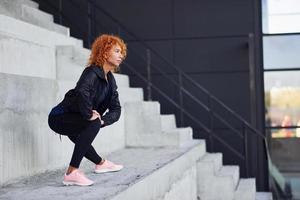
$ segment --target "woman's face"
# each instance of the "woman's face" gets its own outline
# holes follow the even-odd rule
[[[107,63],[108,64],[115,69],[116,67],[117,69],[119,65],[120,65],[123,60],[123,55],[121,53],[121,48],[119,45],[116,45],[112,46],[112,47],[108,53],[108,57],[106,61]]]

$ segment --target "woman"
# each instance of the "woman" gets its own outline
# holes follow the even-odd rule
[[[112,73],[118,70],[119,66],[126,56],[127,49],[123,40],[115,36],[105,34],[97,38],[93,43],[88,65],[84,70],[75,88],[68,91],[65,95],[63,101],[53,108],[49,115],[48,122],[51,129],[56,132],[62,135],[67,135],[75,145],[70,164],[64,176],[63,183],[66,185],[73,185],[86,186],[91,185],[94,183],[81,172],[78,169],[84,156],[95,164],[95,173],[101,173],[121,170],[124,167],[121,165],[117,165],[99,156],[91,144],[101,128],[109,125],[115,122],[119,119],[121,112],[121,107],[119,101],[116,82]],[[107,109],[110,111],[103,115]]]

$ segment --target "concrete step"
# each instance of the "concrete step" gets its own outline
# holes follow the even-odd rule
[[[136,88],[122,87],[118,87],[118,90],[120,102],[122,106],[124,106],[126,102],[137,102],[135,101],[142,102],[143,100],[143,89],[141,88]]]
[[[155,116],[160,115],[160,106],[159,102],[155,101],[145,101],[141,102],[130,102],[126,103],[126,107],[128,108],[128,111],[133,112],[137,115],[150,116]],[[160,121],[160,116],[158,120]],[[160,128],[159,130],[161,130]]]
[[[24,5],[21,6],[22,12],[20,18],[17,19],[23,19],[23,20],[32,24],[37,25],[46,28],[48,27],[44,27],[43,24],[48,23],[50,24],[51,23],[53,24],[54,19],[53,15],[47,13],[42,11],[37,8],[34,8],[30,6]],[[20,15],[20,13],[17,13],[17,15]]]
[[[239,180],[238,186],[235,192],[234,199],[235,200],[255,200],[256,192],[256,186],[255,179],[253,178],[243,179],[243,178]]]
[[[24,40],[40,45],[52,47],[54,48],[58,45],[71,45],[83,47],[83,41],[75,38],[70,37],[42,28],[14,18],[0,14],[0,22],[1,20],[0,32],[1,34],[9,36],[13,36],[14,38]]]
[[[255,199],[256,200],[273,200],[273,198],[272,193],[268,192],[256,192]]]
[[[207,200],[220,199],[229,200],[234,198],[234,192],[236,189],[239,178],[239,166],[222,166],[222,154],[218,153],[212,154],[207,154],[200,159],[197,164],[198,196],[201,200]]]
[[[70,156],[73,150],[73,145],[68,138],[62,136],[62,143],[58,136],[48,127],[47,118],[51,108],[58,104],[58,93],[61,87],[55,80],[49,79],[0,73],[0,132],[6,134],[0,134],[0,186],[6,182],[24,176],[32,175],[45,170],[51,170],[66,165],[70,160]],[[125,131],[124,110],[122,110],[119,121],[110,126],[101,129],[93,143],[94,147],[101,153],[108,153],[125,147]],[[15,123],[19,124],[16,127]]]
[[[240,176],[239,171],[239,166],[222,166],[220,170],[219,170],[216,175],[217,177],[221,177],[230,178],[228,179],[232,180],[233,184],[233,190],[236,190],[239,180]]]
[[[206,153],[201,159],[198,163],[199,167],[199,172],[203,172],[203,174],[211,176],[215,176],[217,172],[221,169],[222,165],[222,161],[223,157],[222,153]]]
[[[143,138],[148,136],[143,136],[149,134],[149,139],[153,135],[162,135],[161,132],[160,108],[160,104],[157,102],[148,102],[142,101],[144,102],[128,102],[124,104],[126,114],[125,119],[126,122],[125,131],[127,133],[126,138],[126,144],[130,146],[139,145],[143,142]],[[146,141],[144,142],[152,144],[152,141]]]
[[[75,58],[79,54],[81,53],[76,54],[75,49],[75,47],[71,46],[57,46],[56,51],[56,63],[57,69],[56,78],[57,80],[70,81],[77,82],[83,71],[87,62],[87,57],[85,61],[86,63],[81,65],[75,62],[73,58]]]
[[[64,150],[57,144],[59,140],[49,129],[47,123],[47,116],[50,110],[51,106],[55,104],[57,86],[53,80],[0,73],[0,132],[6,134],[0,134],[0,186],[10,180],[27,175],[31,175],[43,169],[53,168],[64,159],[64,151],[68,151],[68,146],[64,146]]]
[[[56,52],[58,58],[63,57],[63,58],[71,60],[76,64],[83,67],[83,66],[87,66],[88,61],[90,54],[90,50],[85,48],[74,46],[57,46],[56,50],[57,54]]]
[[[147,134],[141,133],[136,135],[128,134],[128,132],[127,131],[126,140],[126,146],[131,147],[158,147],[171,146],[178,147],[182,146],[186,143],[193,140],[192,135],[192,130],[191,132],[189,128],[180,128],[182,129],[174,130],[171,132],[167,132],[159,134]]]
[[[116,82],[118,87],[129,87],[129,79],[128,75],[116,73],[114,73],[114,78],[115,76]]]
[[[33,6],[28,2],[17,1],[7,0],[2,0],[0,3],[0,14],[6,15],[31,24],[48,29],[48,30],[52,31],[69,36],[69,28],[56,24],[53,21],[53,16],[38,9]]]
[[[193,138],[193,129],[190,127],[182,127],[180,128],[175,128],[170,130],[164,131],[162,131],[162,134],[178,134],[182,141],[183,140],[192,140]]]
[[[75,88],[76,84],[76,81],[71,81],[59,80],[57,81],[58,87],[58,94],[56,103],[57,102],[61,102],[63,100],[64,96],[66,93],[67,92],[71,89]]]
[[[206,153],[197,163],[197,186],[198,196],[201,200],[204,199],[209,199],[210,195],[214,195],[215,191],[216,188],[212,188],[213,183],[216,179],[215,178],[215,174],[221,169],[222,165],[222,154],[220,153]]]
[[[22,7],[20,6],[24,5],[34,8],[38,9],[39,5],[39,4],[33,1],[29,0],[1,0],[0,3],[0,7],[4,9],[5,8],[7,8],[11,9],[11,7]]]
[[[39,4],[37,2],[30,0],[10,0],[16,2],[17,2],[17,3],[29,6],[33,8],[39,8]]]
[[[44,78],[55,79],[56,77],[55,49],[51,47],[41,45],[16,38],[12,36],[2,35],[4,34],[0,33],[0,72],[5,73],[36,77],[40,77]]]
[[[196,167],[194,166],[190,169],[184,172],[182,178],[179,180],[172,184],[171,189],[161,198],[159,199],[168,200],[197,200],[197,189],[196,184],[197,186],[196,173]]]
[[[142,101],[143,110],[144,114],[149,115],[160,115],[160,103],[157,101],[144,101],[143,103]]]
[[[234,193],[239,176],[239,168],[236,166],[223,166],[216,174],[215,176],[211,176],[198,172],[198,197],[202,200],[216,200],[214,199],[230,200],[234,199]],[[201,170],[200,164],[197,165],[197,170]],[[199,183],[202,182],[204,183]]]
[[[195,166],[196,162],[205,152],[205,142],[201,140],[197,142],[193,141],[180,148],[172,148],[168,147],[160,148],[137,148],[123,149],[107,155],[107,159],[124,165],[124,169],[117,173],[98,174],[90,173],[93,169],[93,165],[88,162],[84,164],[83,168],[89,178],[95,181],[94,185],[90,187],[64,187],[61,182],[65,169],[44,173],[1,188],[0,195],[0,199],[22,199],[26,200],[43,199],[54,199],[58,200],[79,199],[119,200],[130,199],[137,199],[150,200],[154,199],[175,200],[179,200],[179,198],[172,198],[179,194],[182,199],[196,200],[195,183]]]
[[[52,31],[68,36],[70,35],[70,31],[69,28],[66,27],[58,24],[55,24],[53,20],[53,16],[40,10],[29,6],[23,5],[22,6],[22,15],[20,19],[24,20],[26,22],[42,27],[51,31]]]
[[[169,114],[171,115],[161,115],[161,119],[162,131],[166,131],[169,130],[174,129],[176,128],[176,124],[175,115],[173,114]]]
[[[84,66],[81,67],[71,62],[66,62],[65,60],[59,59],[57,57],[56,68],[56,79],[60,81],[61,80],[66,81],[77,82],[79,79],[84,69]]]

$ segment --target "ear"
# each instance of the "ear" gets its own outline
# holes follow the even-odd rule
[[[105,52],[104,55],[104,59],[107,60],[108,56],[108,52]]]

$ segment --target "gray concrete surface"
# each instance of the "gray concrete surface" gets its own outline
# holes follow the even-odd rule
[[[148,186],[140,191],[154,189],[158,196],[167,191],[160,191],[156,187],[163,183],[161,173],[165,174],[171,185],[165,185],[166,188],[172,188],[173,179],[183,176],[188,169],[195,164],[196,160],[204,154],[205,150],[205,143],[201,141],[190,143],[181,148],[132,148],[120,150],[110,154],[107,158],[117,163],[121,163],[125,166],[123,170],[119,172],[103,174],[96,174],[92,173],[93,165],[86,163],[82,166],[88,177],[95,181],[95,185],[88,187],[66,186],[62,186],[62,179],[65,169],[43,173],[11,184],[1,189],[0,194],[0,199],[15,200],[13,199],[32,200],[36,199],[43,200],[57,200],[61,199],[65,200],[72,199],[96,199],[100,200],[109,199],[114,199],[117,194],[117,199],[122,199],[123,192],[131,188],[146,184]],[[129,192],[123,194],[129,196],[135,195]],[[136,197],[143,195],[136,193]],[[149,199],[146,194],[145,199]],[[191,173],[195,173],[193,170]],[[191,180],[185,180],[188,182]],[[128,199],[124,197],[123,199]]]
[[[194,166],[185,172],[184,173],[183,178],[179,181],[176,182],[172,184],[171,189],[171,190],[166,193],[162,198],[158,200],[197,200],[197,187],[196,170],[196,166]]]
[[[234,199],[234,195],[239,178],[239,170],[238,166],[222,166],[222,155],[217,153],[218,154],[207,154],[201,159],[197,163],[197,170],[198,194],[201,200],[230,200]]]
[[[2,15],[0,13],[0,18],[1,24],[0,29],[0,33],[8,35],[13,36],[16,38],[28,41],[37,44],[53,47],[57,45],[73,45],[82,47],[83,43],[82,40],[81,40],[71,37],[54,32],[28,23],[8,16]]]
[[[30,76],[48,78],[55,79],[56,73],[55,48],[34,43],[3,34],[0,31],[0,72]]]
[[[10,0],[1,0],[0,3],[0,14],[3,14],[23,21],[49,30],[57,32],[57,33],[69,36],[70,32],[69,33],[69,28],[56,24],[53,21],[53,16],[47,13],[36,8],[37,7],[34,3],[30,1]]]
[[[256,192],[255,200],[273,200],[272,193],[266,192]]]
[[[59,102],[57,97],[59,89],[57,82],[55,80],[49,79],[0,73],[0,167],[0,185],[4,184],[7,182],[23,176],[29,176],[47,170],[52,170],[69,163],[71,154],[73,150],[73,145],[67,138],[63,137],[61,142],[58,136],[48,127],[47,118],[51,108]],[[119,120],[119,121],[108,127],[101,129],[93,144],[96,149],[101,155],[105,155],[111,152],[125,147],[124,109]]]
[[[165,113],[165,115],[161,115],[161,121],[165,122],[161,124],[161,129],[162,131],[166,131],[174,129],[178,126],[176,126],[176,122],[175,115],[173,114],[166,115]]]
[[[247,200],[254,200],[256,196],[256,183],[254,178],[250,178],[246,179],[242,178],[239,181],[238,186],[235,192],[234,196],[234,200],[242,200],[240,199]]]

